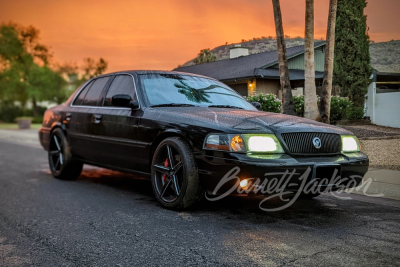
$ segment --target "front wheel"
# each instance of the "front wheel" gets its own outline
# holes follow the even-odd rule
[[[154,193],[159,203],[164,207],[175,210],[187,208],[197,202],[201,195],[202,189],[198,174],[197,168],[193,153],[187,144],[180,137],[174,137],[166,139],[160,143],[156,150],[152,160],[151,179]]]
[[[70,147],[66,138],[63,132],[60,128],[56,128],[52,133],[50,137],[48,156],[49,166],[53,176],[56,178],[64,180],[73,180],[78,178],[82,171],[83,164],[73,159]]]

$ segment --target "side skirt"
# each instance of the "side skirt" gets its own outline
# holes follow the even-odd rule
[[[101,164],[94,162],[86,160],[76,158],[76,160],[78,160],[86,164],[98,167],[109,169],[122,172],[131,174],[140,175],[149,180],[151,178],[151,174],[149,173],[137,171],[129,169],[122,168],[116,167],[109,165]]]

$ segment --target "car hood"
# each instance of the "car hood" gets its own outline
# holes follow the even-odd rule
[[[157,120],[172,124],[176,124],[182,127],[197,126],[230,133],[267,133],[304,132],[321,132],[343,134],[353,134],[342,128],[295,116],[267,112],[236,109],[222,108],[188,107],[158,107],[146,109],[154,116],[157,116]]]

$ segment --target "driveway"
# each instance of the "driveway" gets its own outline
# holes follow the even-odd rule
[[[158,266],[162,265],[175,266],[187,265],[234,266],[313,266],[317,265],[336,266],[395,266],[400,264],[400,201],[388,199],[351,195],[352,199],[342,200],[330,195],[323,195],[313,200],[299,200],[290,208],[277,212],[264,212],[258,208],[261,197],[230,197],[217,202],[204,202],[195,210],[180,212],[171,211],[161,208],[154,199],[149,182],[139,177],[87,166],[78,181],[62,181],[52,178],[48,170],[46,153],[36,145],[5,141],[0,139],[0,266]],[[264,204],[271,207],[280,203],[278,198]]]

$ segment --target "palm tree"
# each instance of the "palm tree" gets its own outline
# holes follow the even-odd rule
[[[304,117],[310,119],[320,121],[320,116],[318,108],[316,91],[315,80],[315,73],[314,50],[314,0],[306,0],[305,28],[305,52],[304,56],[305,60],[305,72],[304,101]]]
[[[330,0],[327,32],[325,53],[324,74],[322,88],[322,93],[320,103],[321,120],[325,123],[330,123],[330,111],[331,95],[332,87],[333,69],[334,57],[335,35],[335,30],[337,7],[338,0]]]
[[[200,64],[212,62],[216,61],[216,59],[217,59],[215,55],[210,52],[212,51],[208,48],[206,49],[202,49],[198,55],[198,57],[192,61],[196,64]]]
[[[211,90],[215,88],[221,88],[225,89],[224,87],[217,85],[214,84],[204,88],[194,88],[188,85],[188,84],[181,80],[173,85],[178,88],[179,88],[178,92],[185,95],[189,101],[190,101],[197,103],[201,103],[203,102],[207,103],[211,103],[208,98],[211,96],[208,94],[219,94],[232,96],[240,98],[240,97],[235,94],[222,93],[216,92],[207,92],[207,90]]]
[[[295,110],[290,82],[287,58],[286,51],[286,44],[285,44],[283,28],[282,23],[282,18],[279,0],[272,0],[274,13],[276,32],[277,46],[279,67],[281,90],[282,90],[283,114],[296,115]]]

